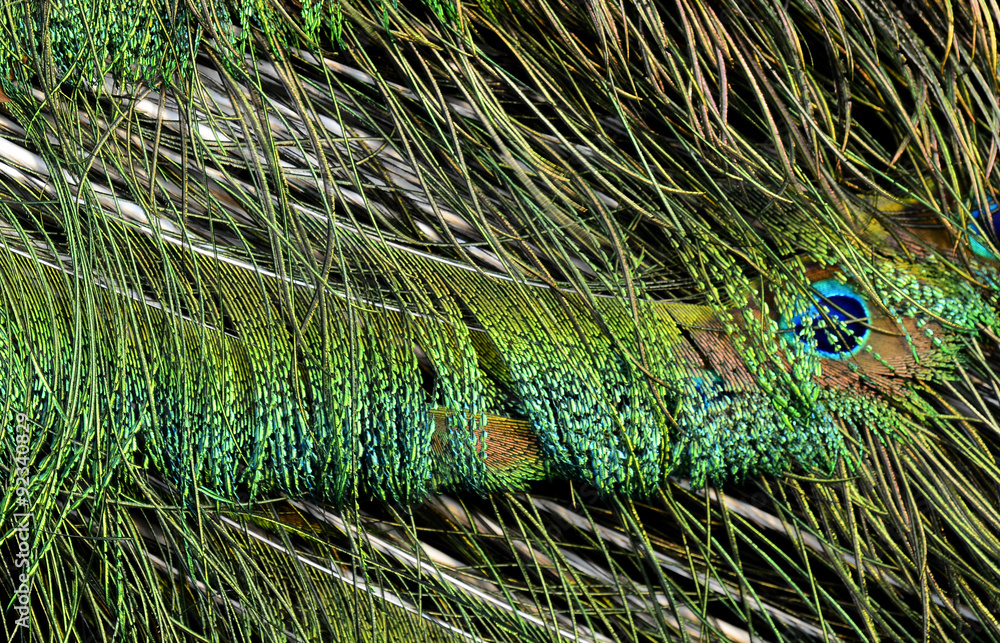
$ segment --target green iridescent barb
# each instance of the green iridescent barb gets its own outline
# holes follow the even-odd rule
[[[992,640],[1000,637],[1000,376],[1000,220],[994,176],[999,116],[996,5],[603,2],[361,3],[282,0],[83,2],[7,3],[0,10],[0,386],[4,459],[2,596],[6,638],[28,640]]]

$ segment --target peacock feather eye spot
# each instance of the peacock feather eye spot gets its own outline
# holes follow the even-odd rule
[[[985,236],[991,233],[995,244],[1000,242],[1000,204],[991,195],[987,202],[987,208],[977,208],[970,211],[971,217],[976,221],[969,224],[970,240],[970,245],[973,252],[982,257],[993,260],[997,259],[996,255],[983,242]]]
[[[814,302],[809,309],[788,319],[782,318],[781,327],[794,332],[788,334],[789,341],[800,342],[820,356],[831,359],[844,359],[854,355],[864,347],[870,334],[866,321],[869,316],[868,306],[864,298],[848,285],[832,279],[814,283],[812,287],[817,294]]]

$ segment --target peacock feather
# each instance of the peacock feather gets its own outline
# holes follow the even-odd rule
[[[883,2],[553,2],[549,0],[383,3],[269,0],[8,2],[0,10],[0,390],[3,428],[2,595],[7,640],[270,641],[998,640],[1000,631],[1000,216],[993,171],[1000,143],[999,4]]]

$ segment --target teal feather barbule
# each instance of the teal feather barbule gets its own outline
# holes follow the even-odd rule
[[[129,241],[133,259],[146,255],[139,272],[117,284],[104,277],[93,295],[94,315],[80,320],[76,301],[82,275],[29,264],[26,248],[9,255],[5,273],[6,328],[4,392],[10,412],[27,413],[54,442],[86,440],[94,422],[105,423],[121,467],[141,456],[182,483],[195,483],[216,496],[234,498],[238,490],[280,491],[340,503],[359,487],[375,497],[413,502],[436,488],[447,469],[458,485],[482,491],[512,491],[530,480],[512,472],[500,478],[489,467],[487,414],[525,416],[541,445],[542,471],[588,483],[607,493],[647,494],[673,474],[693,478],[698,485],[753,473],[779,473],[792,464],[829,470],[844,453],[837,421],[860,422],[889,434],[897,423],[892,410],[861,388],[823,385],[840,359],[813,347],[803,331],[782,330],[750,308],[731,315],[731,323],[765,339],[733,346],[710,307],[649,301],[638,303],[639,326],[624,303],[599,297],[590,311],[576,296],[530,286],[536,309],[522,312],[507,305],[518,297],[518,285],[386,246],[380,249],[401,274],[390,290],[412,296],[344,303],[344,295],[332,298],[322,318],[310,312],[317,294],[299,277],[283,292],[277,275],[213,257],[208,249],[159,255],[142,234]],[[890,349],[913,354],[913,370],[874,354],[875,363],[904,378],[928,372],[949,336],[997,326],[996,313],[968,286],[950,294],[885,261],[877,266],[885,278],[877,304],[895,318],[896,332],[909,333],[904,320],[933,319],[941,335],[921,347],[908,338]],[[435,450],[435,407],[449,414],[444,460]],[[440,379],[432,391],[424,389],[414,345]],[[501,360],[491,366],[475,349],[472,333]],[[96,382],[89,400],[75,391],[86,381]],[[807,313],[821,328],[827,324],[813,304]],[[647,366],[641,370],[637,340],[641,341]],[[857,371],[858,363],[844,353],[845,363]],[[860,321],[884,333],[867,315]],[[786,304],[796,311],[808,298]],[[18,147],[20,159],[33,156]]]
[[[990,640],[1000,638],[1000,260],[996,177],[1000,7],[864,2],[850,8],[794,2],[342,2],[335,0],[86,1],[8,4],[0,12],[0,467],[12,475],[1,504],[0,550],[25,560],[30,637],[39,640],[731,640]],[[0,573],[0,598],[20,589],[20,566]],[[2,619],[8,639],[20,634],[16,597]]]
[[[169,299],[139,299],[134,289],[108,284],[94,293],[94,316],[75,324],[74,293],[80,279],[9,253],[4,264],[4,395],[10,409],[32,417],[42,435],[55,430],[52,441],[86,441],[94,422],[104,424],[120,467],[144,458],[181,483],[195,483],[216,496],[235,498],[238,490],[256,489],[342,502],[354,488],[385,499],[414,501],[442,482],[442,467],[456,477],[451,483],[483,491],[510,491],[531,480],[489,469],[487,414],[525,416],[542,447],[527,457],[542,458],[549,473],[586,482],[606,492],[648,493],[673,473],[703,482],[760,472],[779,472],[791,464],[831,468],[843,452],[836,419],[865,422],[889,435],[896,423],[892,410],[862,390],[823,387],[823,362],[798,335],[784,342],[771,326],[769,342],[750,351],[753,373],[724,338],[710,307],[650,302],[641,304],[643,344],[658,388],[654,397],[636,366],[635,327],[624,306],[612,300],[598,300],[598,311],[612,338],[604,337],[581,306],[568,318],[555,299],[541,292],[534,294],[539,313],[524,317],[496,305],[515,296],[509,283],[400,254],[397,263],[435,295],[437,309],[406,312],[406,302],[351,307],[334,298],[327,311],[325,328],[315,316],[311,325],[288,324],[306,317],[312,293],[307,287],[292,289],[294,318],[281,310],[281,293],[274,276],[258,276],[249,284],[232,265],[183,265],[183,256],[174,257],[173,269],[200,277],[199,289],[216,295],[184,314],[169,313]],[[955,325],[943,333],[974,332],[976,324],[997,322],[970,290],[959,300],[934,290],[929,298],[901,276],[894,287],[910,288],[914,303]],[[430,392],[423,387],[414,342],[433,370],[448,375]],[[436,410],[449,412],[444,456],[435,450]],[[470,332],[499,356],[503,364],[491,369],[476,351]],[[73,382],[96,381],[89,397],[69,398]],[[460,306],[470,310],[472,323],[486,330],[470,330],[457,312]],[[162,282],[150,292],[166,293]],[[573,308],[572,295],[560,302]],[[150,270],[147,284],[159,278]]]

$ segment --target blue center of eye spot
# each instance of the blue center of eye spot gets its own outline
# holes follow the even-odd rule
[[[991,230],[995,245],[1000,239],[1000,204],[991,195],[987,202],[988,210],[985,214],[982,208],[977,208],[970,211],[972,217],[977,223],[970,223],[969,230],[971,234],[970,241],[971,248],[975,254],[988,259],[997,260],[996,256],[980,239],[985,236],[983,229]]]
[[[781,328],[794,331],[789,340],[806,342],[808,337],[806,326],[810,324],[813,338],[809,345],[820,356],[832,359],[842,359],[852,356],[860,350],[870,334],[866,321],[870,315],[867,303],[853,288],[834,280],[825,280],[812,284],[813,289],[817,294],[814,304],[806,311],[787,320],[782,317]]]

